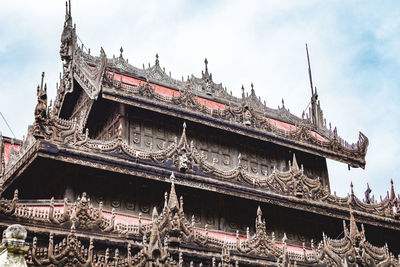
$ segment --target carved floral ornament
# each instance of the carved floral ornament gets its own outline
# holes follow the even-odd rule
[[[379,203],[363,202],[356,197],[353,192],[349,196],[342,198],[331,194],[328,189],[323,186],[319,178],[310,178],[304,174],[303,166],[299,167],[295,155],[293,155],[293,160],[289,165],[289,171],[280,171],[276,169],[269,175],[255,176],[243,168],[240,163],[240,153],[238,157],[238,166],[228,170],[219,167],[213,160],[209,162],[205,156],[199,151],[193,141],[188,141],[186,134],[186,123],[184,123],[182,133],[179,139],[176,137],[174,142],[167,146],[165,144],[158,150],[153,150],[152,144],[149,151],[130,146],[122,139],[122,131],[118,130],[118,135],[111,141],[96,140],[89,138],[88,128],[84,132],[81,125],[76,119],[70,120],[64,120],[53,114],[51,107],[46,106],[47,98],[38,97],[38,103],[35,113],[35,123],[29,129],[28,136],[19,150],[11,153],[10,160],[5,167],[5,173],[13,167],[29,150],[36,143],[35,139],[41,139],[82,151],[93,153],[107,154],[118,157],[120,154],[135,161],[139,160],[159,164],[165,166],[166,164],[182,172],[195,173],[199,171],[204,175],[213,177],[234,184],[242,184],[254,188],[258,188],[283,195],[328,203],[337,206],[345,207],[351,202],[357,210],[377,215],[394,218],[399,218],[399,201],[394,192],[392,183],[392,194]],[[5,174],[0,179],[1,187],[5,182]],[[38,89],[38,96],[42,94]],[[304,130],[301,134],[308,134]]]
[[[163,102],[176,105],[183,108],[188,108],[204,114],[213,118],[252,127],[281,138],[288,139],[298,143],[316,146],[345,156],[354,159],[364,161],[368,145],[368,138],[360,132],[358,143],[350,145],[337,136],[337,132],[335,131],[328,135],[329,139],[321,140],[316,137],[315,130],[312,126],[300,121],[295,122],[292,126],[290,130],[284,130],[278,127],[276,123],[254,109],[255,101],[249,98],[249,102],[243,102],[237,106],[232,106],[224,105],[224,108],[211,109],[199,100],[195,92],[188,90],[179,91],[176,95],[168,96],[157,93],[153,85],[149,83],[139,83],[139,85],[129,85],[120,81],[116,81],[110,73],[106,73],[104,82],[106,86],[118,89],[117,91],[125,90],[127,95],[133,94],[142,97],[158,102]]]
[[[309,119],[302,119],[293,115],[283,106],[275,110],[267,107],[255,93],[253,83],[251,87],[251,95],[245,96],[243,87],[243,95],[241,99],[234,97],[220,84],[213,83],[212,75],[208,70],[208,61],[205,59],[205,68],[200,79],[193,76],[181,81],[173,79],[160,66],[158,55],[153,66],[141,69],[132,66],[122,56],[122,47],[120,56],[108,60],[102,48],[99,57],[94,57],[84,51],[83,47],[78,46],[76,40],[76,30],[72,26],[72,16],[67,8],[66,20],[61,40],[61,58],[64,62],[63,76],[60,75],[60,85],[57,89],[57,94],[53,110],[54,115],[59,115],[65,94],[73,91],[73,79],[74,77],[91,99],[96,99],[104,86],[115,88],[117,93],[123,91],[128,94],[176,105],[183,108],[189,108],[217,119],[238,123],[246,126],[250,126],[278,137],[301,143],[319,147],[361,162],[356,164],[364,167],[368,140],[366,136],[360,133],[358,143],[350,145],[339,137],[336,129],[327,129],[325,124],[316,127]],[[149,82],[163,85],[174,89],[177,93],[171,97],[159,94]],[[146,81],[138,85],[127,84],[121,80],[123,72],[133,77],[141,77]],[[221,104],[216,110],[208,107],[197,98],[200,96],[211,97]],[[273,120],[268,119],[273,118],[287,122],[293,126],[291,130],[284,130],[276,126]],[[315,137],[315,133],[321,134],[327,140],[321,140]],[[119,73],[120,79],[115,79],[115,73]]]
[[[196,253],[197,264],[205,264],[212,266],[239,266],[243,263],[263,266],[270,264],[277,266],[341,266],[400,266],[399,262],[389,251],[387,246],[379,248],[374,246],[367,241],[363,225],[360,232],[357,227],[351,205],[349,228],[344,221],[344,236],[340,239],[331,239],[323,235],[323,239],[316,247],[311,240],[311,248],[305,248],[300,252],[291,249],[285,234],[282,240],[276,240],[273,232],[270,237],[266,232],[267,224],[259,207],[255,222],[255,232],[251,236],[247,230],[247,236],[240,238],[238,232],[235,237],[228,240],[215,237],[209,231],[206,224],[204,230],[194,226],[194,218],[190,221],[185,217],[183,198],[178,199],[174,184],[174,174],[170,176],[171,188],[169,194],[165,193],[165,201],[161,213],[154,208],[151,220],[143,219],[140,214],[137,223],[129,223],[117,221],[115,212],[111,212],[111,217],[106,217],[101,207],[95,208],[91,205],[90,200],[84,192],[73,205],[65,200],[62,210],[54,209],[54,198],[50,201],[48,209],[30,207],[18,203],[17,194],[12,201],[2,200],[0,208],[1,212],[12,219],[40,224],[44,227],[51,224],[64,228],[71,229],[69,235],[60,242],[56,243],[54,234],[50,233],[47,247],[39,247],[36,236],[26,256],[28,266],[192,266],[193,262],[189,262],[183,259],[189,259],[194,251],[210,251],[221,250],[220,255],[214,252]],[[120,241],[115,247],[102,250],[96,249],[96,244],[104,242],[95,238],[83,238],[79,239],[75,233],[77,231],[98,231],[114,236],[122,237],[127,241]],[[83,244],[90,244],[86,248]],[[58,235],[56,240],[61,240]]]

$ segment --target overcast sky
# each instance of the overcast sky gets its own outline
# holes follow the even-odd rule
[[[305,42],[309,45],[314,84],[318,87],[319,97],[326,120],[338,128],[338,133],[350,143],[356,142],[359,130],[368,136],[370,142],[365,170],[357,169],[347,170],[347,165],[327,160],[332,190],[344,197],[350,190],[349,183],[353,181],[356,194],[362,199],[368,181],[376,197],[385,195],[390,186],[390,178],[394,179],[396,189],[400,188],[398,169],[400,165],[399,149],[400,109],[400,9],[398,1],[183,1],[124,1],[74,0],[72,4],[72,13],[78,36],[93,54],[98,54],[102,45],[108,57],[119,54],[120,46],[124,49],[123,55],[131,64],[141,67],[143,63],[154,62],[156,52],[160,57],[160,64],[176,78],[193,74],[200,77],[206,56],[215,82],[221,82],[238,97],[242,83],[248,91],[253,81],[256,92],[271,107],[276,108],[284,97],[286,107],[299,117],[310,101],[310,93],[305,50]],[[26,134],[28,124],[32,123],[34,107],[36,103],[36,87],[40,80],[41,71],[45,71],[50,99],[54,99],[59,73],[62,69],[59,53],[60,39],[65,11],[65,1],[51,0],[2,1],[0,5],[0,110],[7,119],[18,139]],[[7,136],[12,135],[0,117],[0,131]]]

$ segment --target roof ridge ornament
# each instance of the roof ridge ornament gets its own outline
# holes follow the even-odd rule
[[[203,77],[205,75],[209,75],[208,68],[208,61],[206,57],[204,61],[205,65],[205,72],[203,73],[202,71]],[[211,78],[211,75],[210,76]]]
[[[65,4],[66,4],[66,8],[65,21],[69,21],[67,20],[72,19],[71,6],[71,0],[67,0]]]
[[[353,244],[357,243],[357,241],[360,241],[361,237],[358,227],[357,227],[353,212],[352,206],[350,204],[349,206],[349,210],[350,216],[349,221],[350,219],[349,225],[349,229],[348,236]]]
[[[120,58],[123,59],[123,51],[124,51],[122,46],[121,45],[120,52]]]
[[[39,128],[40,126],[39,125],[47,120],[48,120],[49,117],[47,105],[47,84],[45,83],[43,87],[45,72],[42,72],[41,79],[41,84],[37,86],[37,104],[35,108],[34,114],[35,118],[35,123]],[[34,128],[34,135],[40,135],[41,129]]]
[[[370,193],[371,195],[372,190],[367,182],[367,188],[364,194],[365,196],[365,200],[364,198],[365,203],[370,204],[371,202],[371,198]]]
[[[253,110],[255,110],[259,112],[264,112],[266,111],[266,107],[264,103],[262,102],[260,97],[257,97],[254,87],[254,83],[252,81],[250,85],[251,87],[250,95],[246,97],[246,103],[250,106],[251,106]],[[242,88],[242,99],[244,96],[244,91]]]
[[[394,202],[396,200],[396,196],[394,188],[394,183],[392,178],[390,181],[391,185],[391,189],[390,198],[391,202]]]
[[[73,55],[75,43],[76,43],[76,38],[75,29],[73,25],[71,9],[71,0],[68,0],[68,2],[66,2],[66,10],[64,26],[61,38],[60,55],[62,60],[66,60],[67,61],[71,60]]]

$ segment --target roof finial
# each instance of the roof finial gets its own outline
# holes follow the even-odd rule
[[[349,204],[350,221],[350,227],[349,231],[350,239],[355,240],[356,236],[359,236],[359,233],[354,216],[352,206],[350,205]]]
[[[178,144],[176,145],[181,148],[182,147],[188,148],[188,144],[186,134],[186,122],[184,122],[183,125],[183,129],[181,137]]]
[[[42,72],[41,84],[40,89],[41,90],[43,90],[43,85],[45,73],[46,72]]]
[[[171,211],[173,208],[179,209],[179,205],[178,200],[175,189],[175,183],[174,185],[175,177],[174,172],[172,172],[170,177],[171,183],[171,187],[169,195],[168,206],[168,207]]]
[[[69,0],[65,2],[66,8],[65,21],[68,21],[71,17],[71,0]],[[72,27],[72,24],[71,25]]]
[[[351,191],[351,196],[354,197],[354,192],[353,187],[354,187],[352,182],[350,183]]]
[[[251,93],[254,97],[255,95],[254,85],[252,81],[251,84]]]
[[[65,4],[66,10],[65,9],[66,13],[65,15],[67,20],[68,16],[68,12],[69,14],[68,9],[68,3],[66,0]]]
[[[293,153],[292,168],[297,171],[298,169],[299,171],[299,168],[296,157],[295,153]]]
[[[206,57],[204,61],[205,65],[205,72],[208,73],[208,61]]]
[[[122,53],[123,55],[123,49],[121,45],[120,52],[120,58],[124,58],[123,57]]]
[[[263,221],[262,220],[262,211],[260,207],[261,206],[258,206],[257,211],[257,217],[259,222]]]
[[[242,85],[241,89],[242,91],[242,99],[245,99],[245,95],[244,90],[245,90],[243,84]]]
[[[155,65],[159,65],[159,56],[157,52],[156,55]]]
[[[391,201],[395,200],[396,197],[394,187],[393,179],[390,180],[391,185],[391,189],[390,200],[393,200]]]
[[[368,182],[367,184],[367,188],[364,194],[365,194],[365,202],[369,204],[371,203],[371,199],[370,194],[372,191],[370,188]]]

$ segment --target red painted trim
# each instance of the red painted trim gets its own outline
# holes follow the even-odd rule
[[[107,71],[107,74],[114,75],[114,81],[121,81],[126,84],[137,86],[141,83],[144,83],[141,80],[120,74]],[[177,90],[158,85],[153,83],[149,83],[150,85],[155,87],[155,91],[159,94],[170,97],[175,96],[179,96],[180,92]],[[209,108],[215,110],[219,110],[217,109],[223,110],[229,106],[221,103],[200,97],[196,96],[197,101],[201,104],[205,104]],[[266,117],[269,122],[277,127],[282,130],[288,131],[297,129],[298,128],[294,125],[274,119]],[[311,135],[312,135],[319,140],[324,142],[329,141],[319,134],[313,131],[309,131]]]
[[[208,230],[208,236],[216,239],[231,242],[235,242],[236,238],[236,234],[222,232],[218,231]],[[115,223],[131,224],[135,225],[139,225],[139,217],[123,214],[115,214]],[[49,212],[49,206],[32,206],[29,208],[43,212]],[[303,248],[301,247],[291,245],[287,245],[288,251],[303,252]],[[105,218],[110,219],[112,215],[110,211],[103,211],[102,213]],[[150,224],[152,220],[145,218],[141,218],[142,225]],[[201,234],[205,235],[206,232],[205,229],[195,227],[195,231]],[[63,206],[59,205],[60,206],[54,206],[54,210],[59,212],[63,212]],[[239,235],[239,240],[246,240],[246,236]],[[280,242],[276,242],[277,247],[281,247],[284,245]],[[306,252],[311,252],[311,249],[306,249]]]
[[[7,164],[9,160],[11,151],[11,149],[13,146],[15,150],[18,151],[20,147],[21,146],[14,144],[15,145],[10,144],[12,143],[4,142],[4,153],[3,158],[5,163]]]

